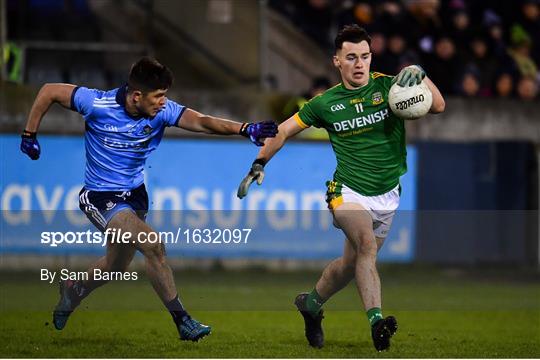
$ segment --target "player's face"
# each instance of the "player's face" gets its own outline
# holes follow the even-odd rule
[[[168,89],[160,89],[145,93],[142,93],[137,104],[137,108],[140,113],[150,117],[154,117],[165,105],[167,100],[166,94]]]
[[[346,88],[354,89],[366,85],[369,80],[369,75],[371,59],[371,54],[369,44],[365,41],[361,41],[360,43],[344,42],[341,49],[337,51],[337,52],[333,59],[334,65],[339,69],[342,80]]]

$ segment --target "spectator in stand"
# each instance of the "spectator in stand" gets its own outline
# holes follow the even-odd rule
[[[507,45],[504,39],[504,32],[500,16],[492,10],[486,10],[483,14],[483,25],[486,30],[487,28],[488,37],[487,39],[490,44],[490,47],[495,57],[500,57],[502,56],[507,57]]]
[[[508,50],[508,53],[513,60],[521,76],[536,78],[538,75],[538,68],[530,56],[530,52],[532,44],[531,38],[521,25],[514,25],[511,29],[512,48]]]
[[[356,23],[370,30],[372,34],[372,60],[379,71],[388,74],[397,73],[404,66],[421,62],[445,94],[463,94],[467,96],[507,98],[513,96],[526,99],[537,93],[540,79],[540,0],[519,0],[504,2],[453,0],[300,0],[294,1],[270,0],[271,6],[291,14],[293,8],[296,16],[293,22],[297,24],[319,44],[329,44],[333,22],[335,26],[348,23]]]
[[[375,16],[376,20],[378,24],[382,24],[385,28],[390,29],[394,31],[399,28],[399,25],[403,23],[403,18],[405,14],[401,1],[393,0],[384,0],[382,1],[377,1],[374,6]]]
[[[532,77],[522,76],[518,82],[517,87],[517,92],[519,99],[527,101],[533,101],[537,98],[538,92],[538,83],[535,78]]]
[[[494,87],[494,95],[499,98],[511,98],[513,94],[514,86],[514,79],[511,73],[507,72],[502,72],[496,77]]]
[[[520,23],[524,29],[532,38],[532,44],[531,55],[537,66],[540,66],[540,0],[524,0],[520,8],[521,12],[518,18],[519,25]]]
[[[453,14],[452,21],[452,26],[451,30],[454,41],[461,43],[466,43],[466,40],[469,39],[472,33],[470,26],[470,20],[469,15],[465,9],[460,9]]]
[[[486,38],[485,38],[493,58],[497,60],[498,66],[499,76],[493,81],[498,82],[500,76],[504,73],[508,73],[510,77],[504,77],[503,83],[510,82],[512,89],[510,93],[515,89],[515,79],[517,75],[517,70],[516,65],[509,53],[505,34],[506,32],[501,18],[494,10],[488,9],[482,11],[482,24],[486,31]],[[502,6],[503,10],[506,6]],[[507,9],[506,12],[511,11]]]
[[[372,54],[372,63],[377,70],[382,73],[387,74],[393,74],[395,67],[392,67],[392,63],[393,57],[388,53],[387,46],[387,40],[385,35],[381,32],[376,31],[371,33],[371,45],[370,49]]]
[[[458,87],[456,81],[460,80],[462,76],[461,73],[462,65],[460,60],[456,53],[455,44],[448,35],[441,35],[436,39],[434,53],[427,55],[424,62],[426,70],[433,82],[437,84],[442,93],[446,95],[451,94],[455,94]]]
[[[395,73],[395,69],[397,69],[400,63],[399,58],[404,54],[406,47],[406,41],[402,34],[398,33],[389,34],[387,42],[387,57],[388,73]]]
[[[398,73],[401,69],[403,65],[408,62],[407,59],[410,58],[410,52],[413,52],[408,45],[406,40],[402,33],[394,33],[388,36],[388,40],[386,61],[387,69],[387,73],[390,74]]]
[[[466,97],[478,97],[480,94],[480,87],[479,74],[478,70],[474,66],[468,68],[463,75],[460,86],[460,94]]]
[[[467,52],[466,46],[473,34],[470,24],[470,16],[463,0],[454,0],[450,2],[448,11],[451,15],[448,22],[445,26],[446,30],[456,45],[458,53],[462,56]]]
[[[479,96],[487,97],[492,95],[491,87],[497,68],[497,62],[491,54],[486,38],[482,35],[476,35],[468,42],[469,44],[467,66],[473,66],[476,70],[480,87],[479,92]]]
[[[346,25],[350,24],[355,23],[359,25],[369,31],[373,30],[374,20],[374,16],[373,9],[370,3],[363,1],[358,2],[354,3],[350,1],[346,1],[344,4],[343,9],[338,13],[337,18],[337,24],[339,29]]]
[[[442,24],[438,16],[438,11],[440,4],[440,0],[405,0],[406,13],[399,27],[407,38],[407,43],[415,50],[421,49],[423,51],[428,53],[432,51],[433,43],[433,35],[442,30]]]

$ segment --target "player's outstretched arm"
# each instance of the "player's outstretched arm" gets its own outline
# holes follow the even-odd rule
[[[251,141],[258,146],[264,145],[264,139],[275,137],[277,132],[277,125],[273,121],[269,121],[258,123],[240,123],[199,113],[191,109],[186,109],[182,115],[179,122],[179,127],[189,131],[223,135],[241,135],[250,138]]]
[[[261,149],[249,172],[241,182],[238,188],[237,196],[241,199],[247,195],[249,187],[256,180],[258,185],[262,184],[264,177],[264,166],[283,146],[287,139],[294,136],[305,129],[296,122],[293,116],[279,125],[277,134],[274,138],[270,138],[266,140],[264,145]]]
[[[42,119],[45,114],[53,103],[58,103],[64,107],[69,109],[71,105],[71,96],[76,86],[69,84],[50,83],[43,85],[35,99],[29,114],[25,128],[21,136],[22,138],[20,147],[21,151],[29,156],[33,160],[37,160],[40,155],[40,147],[37,138],[37,132]]]

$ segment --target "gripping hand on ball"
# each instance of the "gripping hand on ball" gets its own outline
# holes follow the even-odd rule
[[[276,123],[272,121],[264,121],[266,122],[254,123],[247,123],[243,124],[240,130],[240,135],[247,137],[257,146],[264,146],[264,138],[275,137],[278,131],[278,128]]]
[[[398,75],[396,76],[394,80],[399,86],[404,87],[418,85],[422,82],[426,75],[425,71],[418,65],[411,65],[402,69]]]
[[[260,161],[256,160],[253,164],[247,176],[243,179],[238,188],[237,193],[238,198],[243,199],[247,194],[250,186],[256,179],[257,185],[261,185],[263,181],[265,173],[264,172],[264,165]]]

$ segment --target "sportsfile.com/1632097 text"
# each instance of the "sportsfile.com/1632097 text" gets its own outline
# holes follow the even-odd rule
[[[134,234],[120,229],[108,228],[105,232],[91,231],[90,230],[77,232],[73,231],[64,232],[56,231],[45,231],[41,233],[41,244],[52,247],[57,247],[64,244],[95,244],[104,246],[108,243],[126,244],[145,243],[152,243],[175,244],[179,243],[192,244],[223,244],[227,245],[236,244],[246,244],[253,229],[247,228],[222,229],[218,228],[202,228],[188,229],[178,228],[176,232],[169,231],[149,232],[141,232]]]

